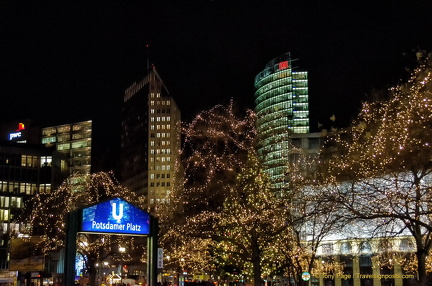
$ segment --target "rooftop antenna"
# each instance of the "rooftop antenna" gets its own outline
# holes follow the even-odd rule
[[[146,51],[147,63],[146,61],[147,66],[147,70],[149,70],[150,66],[150,62],[149,64],[150,58],[150,48],[148,44],[146,44]]]

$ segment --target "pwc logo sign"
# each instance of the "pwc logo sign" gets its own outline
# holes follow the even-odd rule
[[[131,204],[119,198],[116,198],[87,208],[82,209],[82,219],[81,230],[82,232],[105,233],[119,234],[138,235],[150,235],[150,215],[146,212]]]
[[[22,123],[18,123],[18,130],[17,128],[16,132],[9,133],[9,140],[14,140],[12,139],[20,138],[22,135],[22,130],[26,129],[25,128],[25,125]]]

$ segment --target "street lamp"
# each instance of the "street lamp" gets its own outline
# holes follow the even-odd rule
[[[123,275],[123,264],[124,262],[123,255],[126,251],[126,248],[121,246],[119,246],[119,251],[121,254],[121,260],[120,271],[120,275],[121,280],[120,282],[122,286],[123,282],[122,284]]]

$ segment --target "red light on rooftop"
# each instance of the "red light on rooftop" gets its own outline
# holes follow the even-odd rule
[[[287,61],[283,61],[285,62],[280,62],[279,65],[279,70],[287,69],[289,66],[289,62]]]

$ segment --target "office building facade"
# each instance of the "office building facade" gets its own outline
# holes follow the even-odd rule
[[[294,134],[309,133],[308,79],[308,75],[307,71],[300,71],[294,70],[290,53],[286,53],[271,60],[259,74],[255,78],[255,110],[257,117],[258,151],[258,155],[263,165],[265,171],[269,174],[273,188],[283,188],[287,180],[286,176],[291,147],[289,138]]]
[[[42,137],[41,142],[47,146],[55,146],[57,151],[63,154],[68,158],[68,162],[71,174],[90,174],[91,170],[91,157],[92,135],[92,120],[60,125],[42,128]]]
[[[0,239],[0,270],[8,269],[9,265],[9,251],[11,234],[17,234],[21,232],[23,227],[27,227],[24,223],[20,223],[16,221],[23,210],[25,202],[38,194],[49,194],[54,189],[59,186],[68,175],[67,160],[64,155],[58,152],[52,147],[48,148],[40,144],[26,144],[5,141],[0,143],[0,228],[1,232]],[[0,272],[0,281],[5,278],[6,272]]]
[[[169,96],[168,90],[154,67],[151,67],[141,81],[133,83],[125,92],[123,110],[121,146],[121,181],[124,186],[137,193],[146,197],[149,209],[153,209],[156,204],[165,202],[169,193],[176,184],[176,170],[175,165],[180,155],[180,127],[181,113],[173,98]]]

